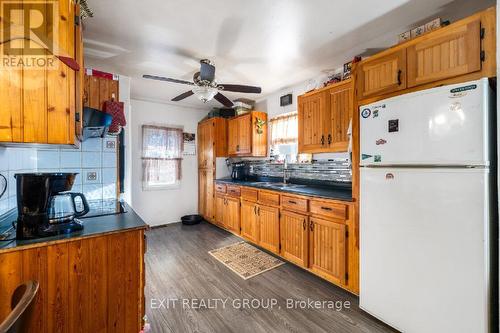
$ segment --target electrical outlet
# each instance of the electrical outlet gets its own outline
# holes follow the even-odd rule
[[[97,180],[97,172],[87,172],[87,180],[89,181],[93,181]]]
[[[110,149],[114,149],[116,146],[116,142],[113,140],[107,140],[106,143],[106,148]]]

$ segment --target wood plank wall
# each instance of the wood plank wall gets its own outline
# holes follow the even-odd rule
[[[144,234],[142,229],[83,239],[0,254],[0,322],[10,313],[10,300],[15,287],[28,280],[37,280],[40,286],[29,326],[29,332],[65,332],[69,333],[104,332],[139,332],[144,312],[143,273]]]

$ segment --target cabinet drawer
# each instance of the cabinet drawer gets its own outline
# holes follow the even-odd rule
[[[258,190],[244,187],[242,188],[241,189],[241,198],[242,198],[249,201],[256,202],[258,197]]]
[[[231,196],[239,197],[241,192],[240,186],[231,185],[227,185],[227,194]]]
[[[295,210],[298,211],[307,212],[307,199],[299,198],[283,195],[282,194],[281,203],[282,208]]]
[[[338,219],[347,220],[347,205],[340,204],[324,201],[310,200],[310,213],[321,215]]]
[[[258,198],[260,203],[267,204],[271,205],[278,206],[280,202],[280,195],[276,193],[263,191],[259,191]]]
[[[218,182],[215,186],[216,190],[216,192],[221,193],[226,193],[226,185],[224,184],[218,184]]]

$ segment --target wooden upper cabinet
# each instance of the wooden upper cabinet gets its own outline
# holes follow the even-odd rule
[[[104,103],[109,100],[113,99],[119,99],[119,84],[117,80],[108,79],[108,78],[89,75],[85,75],[84,84],[84,96],[83,98],[84,106],[100,110],[104,110]]]
[[[75,144],[75,138],[78,131],[75,125],[76,119],[77,99],[76,85],[79,78],[79,72],[72,69],[46,51],[45,67],[31,68],[27,66],[23,67],[2,68],[0,75],[0,142],[11,143],[58,144]],[[57,28],[58,33],[54,41],[58,46],[58,55],[72,58],[78,61],[76,51],[76,45],[79,41],[78,31],[75,27],[75,6],[71,0],[62,0],[57,2],[59,14],[59,19],[54,22],[46,19],[38,29],[49,33]],[[25,9],[34,5],[26,1]],[[18,43],[22,41],[11,41],[7,43]]]
[[[270,251],[275,253],[279,253],[280,236],[279,233],[279,208],[260,205],[259,204],[258,208],[259,226],[259,245],[264,248]]]
[[[215,168],[215,161],[216,157],[227,157],[227,142],[226,127],[227,123],[226,119],[220,118],[211,118],[213,119],[206,120],[198,124],[198,135],[197,139],[198,151],[198,168]]]
[[[280,229],[281,247],[280,254],[286,259],[294,263],[307,268],[308,262],[308,240],[309,236],[308,223],[308,217],[305,215],[294,213],[284,210],[281,212],[280,225]]]
[[[338,223],[332,221],[320,219],[315,217],[310,217],[309,229],[310,233],[309,266],[311,270],[321,276],[340,284],[345,284],[346,280],[346,251],[347,247],[346,232],[346,224]]]
[[[213,168],[215,159],[214,152],[214,126],[212,121],[207,121],[199,124],[198,133],[198,158],[199,168]]]
[[[358,68],[357,83],[359,97],[362,98],[398,91],[406,88],[406,49],[399,49],[385,55],[376,57],[376,58],[361,62]]]
[[[238,128],[238,135],[237,154],[247,154],[251,153],[252,145],[252,127],[251,114],[248,114],[241,117],[237,118]]]
[[[305,153],[320,152],[327,148],[327,128],[329,120],[327,100],[328,102],[328,96],[326,92],[319,92],[314,94],[305,96],[299,96],[298,101],[298,149],[300,153]]]
[[[329,102],[328,104],[330,108],[329,117],[329,127],[327,139],[328,146],[332,149],[329,150],[336,152],[347,152],[349,140],[348,133],[349,124],[352,118],[354,105],[354,91],[351,80],[343,84],[337,85],[328,91],[329,95]]]
[[[354,94],[353,81],[349,79],[322,89],[318,91],[299,96],[298,101],[298,144],[299,152],[304,153],[341,152],[347,151],[348,143],[348,127],[353,114],[354,100]]]
[[[258,205],[253,202],[242,200],[241,203],[241,236],[255,243],[259,243],[259,228],[257,211]]]
[[[423,36],[421,40],[415,44],[407,47],[408,75],[408,87],[413,87],[422,84],[449,78],[474,72],[481,70],[481,38],[480,34],[481,26],[481,22],[479,18],[471,22],[461,25],[451,27],[445,30],[437,31],[427,36]]]
[[[252,112],[242,115],[236,117],[228,120],[228,156],[243,156],[262,157],[267,156],[267,114],[263,112],[253,111]],[[265,122],[261,125],[259,123],[261,122]]]

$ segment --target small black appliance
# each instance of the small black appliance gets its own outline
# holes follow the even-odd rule
[[[231,178],[235,180],[245,180],[247,176],[247,164],[244,162],[238,162],[232,164],[232,169]]]
[[[84,215],[89,212],[89,206],[84,195],[80,193],[75,193],[69,192],[73,185],[77,173],[22,173],[15,174],[17,189],[17,202],[18,216],[16,230],[16,239],[31,239],[69,233],[74,231],[83,229],[83,224],[76,218]]]

